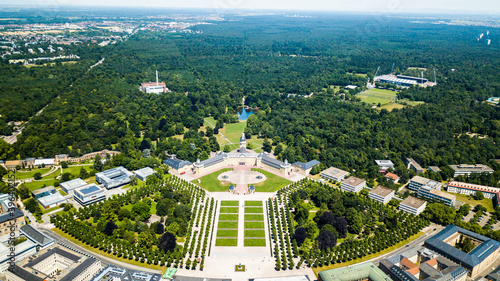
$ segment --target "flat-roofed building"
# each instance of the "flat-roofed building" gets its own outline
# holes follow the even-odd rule
[[[433,172],[437,173],[441,172],[441,169],[439,167],[435,166],[429,166],[428,169]]]
[[[424,211],[427,203],[425,200],[419,199],[412,196],[409,196],[401,202],[399,206],[399,210],[415,215],[418,215]]]
[[[150,168],[150,167],[147,167],[140,169],[133,172],[137,177],[139,179],[142,181],[146,181],[147,177],[152,175],[157,172]]]
[[[369,194],[369,198],[383,204],[387,204],[394,196],[395,195],[395,191],[389,188],[380,185],[370,191]]]
[[[375,160],[375,163],[379,166],[381,170],[386,170],[390,168],[392,168],[394,171],[394,165],[392,161],[390,160]]]
[[[59,205],[63,203],[67,203],[68,201],[71,197],[71,195],[64,196],[62,195],[58,192],[51,194],[51,195],[39,198],[37,200],[44,209],[48,209]]]
[[[420,188],[421,187],[427,185],[433,188],[433,189],[440,190],[443,186],[443,184],[436,181],[419,176],[414,176],[410,181],[408,185],[407,186],[409,190],[417,192]]]
[[[231,279],[213,279],[202,277],[197,278],[195,277],[186,277],[186,279],[181,276],[175,275],[175,279],[165,277],[165,279],[162,279],[162,275],[157,273],[144,272],[140,271],[136,271],[128,268],[116,267],[108,265],[92,278],[91,281],[113,281],[117,280],[144,281],[159,281],[171,279],[177,281],[231,281]],[[175,274],[177,268],[168,268],[165,273],[167,276],[167,272],[171,271]],[[169,277],[173,277],[170,274]]]
[[[32,197],[36,199],[42,198],[43,197],[48,196],[57,192],[54,186],[49,186],[47,187],[46,187],[35,190],[32,191]]]
[[[73,194],[73,191],[78,188],[84,186],[88,184],[83,180],[81,178],[77,178],[72,180],[60,183],[61,188],[65,193],[69,194]]]
[[[424,172],[424,169],[412,158],[406,158],[405,162],[407,167],[407,169],[411,169],[415,171],[417,175]]]
[[[106,196],[103,189],[99,187],[94,184],[90,184],[78,188],[74,190],[74,200],[80,204],[80,205],[85,206],[105,199],[107,197]]]
[[[481,164],[470,165],[466,164],[461,164],[459,165],[449,165],[454,171],[454,177],[456,177],[460,175],[469,175],[475,173],[486,173],[490,174],[494,172],[494,170],[489,167],[489,166]]]
[[[440,190],[434,189],[430,186],[429,185],[425,185],[425,186],[420,187],[417,193],[418,197],[423,197],[442,202],[447,205],[450,206],[455,206],[456,196],[446,193]]]
[[[0,215],[0,236],[8,234],[11,232],[11,227],[18,229],[25,224],[24,214],[20,209],[16,208],[11,212],[7,212]]]
[[[114,168],[103,172],[97,173],[96,174],[96,181],[103,185],[108,189],[114,188],[122,185],[127,184],[131,181],[130,178],[134,174],[129,171],[123,167],[119,166],[121,167]]]
[[[343,181],[348,174],[349,176],[349,172],[343,170],[335,167],[331,167],[321,172],[320,176],[325,179],[333,180],[339,182]]]
[[[55,163],[55,158],[43,158],[41,159],[35,159],[34,164],[34,165],[38,167],[39,166],[53,166]]]
[[[318,281],[356,281],[360,280],[383,281],[392,281],[392,279],[388,276],[380,269],[372,263],[368,262],[369,263],[361,263],[350,266],[334,269],[322,271],[318,272]]]
[[[342,190],[354,192],[356,193],[360,191],[364,188],[366,187],[366,181],[363,179],[358,178],[353,176],[352,176],[347,179],[343,181],[342,180],[341,187],[340,187]]]
[[[447,184],[447,191],[453,193],[469,195],[475,195],[477,191],[479,191],[483,193],[486,198],[493,199],[500,194],[500,188],[486,186],[480,185],[461,182],[456,181],[452,181]]]
[[[26,258],[33,255],[37,253],[37,245],[29,240],[27,240],[15,246],[15,260],[18,261]],[[7,243],[7,245],[0,243],[0,273],[3,273],[8,270],[9,266],[9,261],[11,258],[11,251]],[[23,279],[23,281],[29,280],[31,279]]]

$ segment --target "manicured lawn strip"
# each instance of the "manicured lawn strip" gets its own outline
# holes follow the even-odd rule
[[[244,236],[247,237],[265,237],[265,233],[264,229],[260,230],[245,230],[244,232]]]
[[[259,207],[263,206],[263,205],[262,201],[245,201],[245,206],[252,206]]]
[[[263,212],[263,208],[261,207],[245,207],[245,214],[249,213],[262,214]]]
[[[220,238],[216,239],[216,246],[237,246],[237,239],[229,238]]]
[[[220,213],[222,214],[224,213],[228,213],[233,214],[238,213],[238,207],[221,207],[220,209]]]
[[[35,168],[37,169],[33,169],[30,171],[16,171],[15,176],[16,174],[16,179],[22,179],[33,178],[35,173],[39,173],[42,175],[50,170],[52,168],[41,168],[39,169]],[[6,174],[4,177],[6,179],[8,178]],[[53,174],[58,174],[56,173],[55,173]]]
[[[264,247],[266,246],[266,242],[265,239],[244,239],[244,246],[246,247],[250,246],[251,247]]]
[[[248,122],[244,121],[243,121],[235,123],[225,124],[224,123],[224,127],[220,129],[220,131],[230,142],[235,143],[239,143],[241,135],[245,128]]]
[[[245,214],[244,216],[244,220],[247,221],[264,221],[264,217],[263,215],[253,214]]]
[[[29,183],[25,183],[25,184],[31,192],[31,191],[39,189],[43,187],[52,186],[54,186],[55,182],[59,181],[57,180],[52,179],[46,180],[43,179],[38,181],[33,181]],[[58,172],[54,172],[56,173],[52,174],[48,177],[46,177],[46,179],[51,178],[51,176],[58,174]]]
[[[288,180],[278,176],[270,172],[260,169],[251,169],[252,171],[256,171],[261,173],[265,175],[267,178],[264,182],[259,182],[261,183],[254,184],[256,193],[257,192],[273,192],[278,190],[292,183],[292,182]]]
[[[221,170],[220,170],[210,174],[204,176],[198,179],[191,181],[193,183],[209,191],[214,192],[224,192],[228,191],[230,183],[224,183],[220,182],[217,178],[220,174],[224,172],[234,170],[231,168],[226,168]],[[198,180],[200,180],[200,183],[198,183]]]
[[[238,230],[236,229],[234,230],[218,230],[217,233],[217,237],[233,237],[237,238],[238,236]]]
[[[221,201],[221,206],[237,206],[239,205],[239,201]]]
[[[238,221],[238,215],[236,214],[220,214],[219,217],[219,221]]]
[[[245,229],[264,229],[264,222],[245,222],[244,225]]]
[[[223,221],[219,221],[218,225],[218,229],[237,229],[238,227],[238,222],[231,222]]]

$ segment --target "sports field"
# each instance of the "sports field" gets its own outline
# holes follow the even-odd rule
[[[397,93],[394,91],[373,88],[373,89],[368,90],[358,94],[357,96],[361,99],[362,102],[373,104],[378,104],[380,103],[382,105],[395,101]]]

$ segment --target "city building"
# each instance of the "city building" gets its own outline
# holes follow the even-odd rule
[[[100,270],[90,281],[117,281],[121,280],[138,281],[159,281],[163,280],[161,275],[153,273],[147,272],[137,271],[125,268],[122,268],[108,265]],[[211,279],[200,278],[200,281],[206,280],[208,281]],[[180,280],[175,278],[174,280]]]
[[[106,196],[103,189],[99,187],[94,184],[89,184],[78,188],[74,190],[74,195],[73,193],[74,200],[80,204],[80,205],[85,206],[106,199]]]
[[[390,277],[388,276],[380,269],[371,262],[356,264],[354,265],[340,268],[323,271],[318,272],[318,281],[356,281],[360,280],[383,281],[392,281]]]
[[[153,169],[149,167],[145,167],[145,168],[140,169],[133,172],[137,177],[139,179],[142,181],[146,181],[146,179],[147,177],[157,172],[153,170]]]
[[[448,225],[447,227],[434,236],[428,239],[424,243],[424,247],[425,247],[464,267],[468,272],[468,276],[473,279],[477,277],[479,273],[486,269],[494,262],[500,258],[500,242],[496,241],[492,239],[465,229],[452,225]],[[455,247],[458,242],[463,240],[465,238],[470,238],[475,247],[473,250],[467,253]]]
[[[409,196],[401,202],[399,206],[399,210],[402,211],[415,215],[418,215],[424,211],[426,206],[427,202],[424,200],[419,199],[412,196]]]
[[[309,175],[312,168],[321,163],[317,160],[312,160],[305,163],[301,162],[296,162],[291,165],[295,168],[293,168],[292,171],[303,175],[306,176],[308,176]]]
[[[37,200],[44,209],[48,209],[59,205],[63,203],[67,203],[69,201],[68,200],[73,196],[69,195],[64,196],[57,192],[56,193],[43,197],[37,199]]]
[[[477,191],[479,191],[483,193],[485,198],[494,199],[496,198],[494,197],[500,196],[500,188],[486,186],[474,184],[466,183],[456,181],[452,181],[447,184],[447,191],[451,193],[463,194],[468,195],[475,195]]]
[[[129,171],[123,167],[119,166],[121,167],[114,168],[103,172],[96,173],[95,176],[96,177],[96,181],[104,185],[107,189],[111,189],[122,185],[127,184],[130,182],[130,177],[134,175]]]
[[[356,193],[360,191],[364,188],[366,187],[366,181],[362,179],[352,176],[347,179],[343,181],[342,182],[340,188],[345,191],[349,191],[354,192]]]
[[[67,194],[73,194],[73,192],[74,190],[87,184],[85,181],[80,178],[78,178],[72,180],[60,183],[60,186],[63,191]]]
[[[392,168],[394,171],[394,165],[392,161],[390,160],[375,160],[376,164],[379,166],[381,170],[386,170],[390,168]]]
[[[35,159],[34,164],[36,167],[45,166],[53,166],[55,163],[55,158],[43,158],[39,159]]]
[[[12,170],[22,166],[24,162],[21,160],[9,160],[5,161],[5,168],[8,169]]]
[[[486,277],[487,280],[494,281],[500,281],[500,266],[498,267],[493,271],[489,273]]]
[[[398,86],[405,87],[410,87],[418,85],[424,87],[437,85],[436,84],[435,82],[430,82],[428,79],[424,78],[415,77],[402,75],[395,75],[389,74],[391,75],[385,75],[375,76],[374,78],[374,82],[385,83],[393,84]]]
[[[466,164],[461,164],[459,165],[449,165],[454,171],[454,177],[456,177],[460,175],[469,175],[473,173],[488,173],[490,174],[494,172],[489,166],[481,164],[470,165]]]
[[[424,169],[412,158],[406,158],[405,162],[407,167],[407,169],[411,169],[414,170],[417,175],[424,172]]]
[[[409,190],[416,192],[419,197],[423,197],[442,202],[449,206],[454,206],[456,199],[456,197],[441,191],[443,184],[439,182],[419,176],[414,176],[410,181],[410,182],[407,186]]]
[[[47,187],[46,187],[35,190],[32,191],[32,197],[36,199],[42,198],[43,197],[48,196],[57,192],[54,186],[49,186]]]
[[[35,244],[42,249],[50,246],[54,244],[54,240],[41,232],[37,229],[32,226],[32,225],[27,224],[25,225],[24,225],[19,228],[20,232],[21,233],[27,238]]]
[[[394,196],[395,195],[395,191],[380,185],[370,191],[369,194],[369,198],[383,204],[387,204]]]
[[[441,172],[441,169],[439,167],[435,166],[429,166],[428,169],[433,172],[437,173]]]
[[[335,167],[331,167],[321,172],[320,176],[325,179],[333,180],[339,182],[343,181],[345,178],[349,173],[349,172],[339,169]]]
[[[12,227],[18,229],[25,224],[24,214],[20,209],[16,208],[11,212],[7,212],[0,215],[0,236],[10,233]]]
[[[45,280],[54,279],[57,275],[58,281],[90,281],[101,269],[101,262],[93,258],[89,258],[80,256],[75,253],[64,250],[58,247],[55,247],[39,252],[39,256],[33,259],[24,260],[16,264],[16,268],[12,271],[5,271],[6,280],[11,281],[38,280]]]
[[[177,173],[178,174],[182,174],[192,170],[192,162],[187,161],[176,158],[176,155],[171,155],[169,159],[164,160],[163,163],[169,166],[173,172]]]
[[[169,92],[169,90],[164,82],[159,82],[158,79],[158,71],[156,71],[156,82],[142,83],[141,84],[141,91],[145,93],[154,93],[158,94],[161,93],[165,93]]]
[[[30,240],[27,240],[15,246],[16,261],[22,260],[37,253],[37,245]],[[0,273],[7,271],[10,265],[9,261],[11,257],[11,250],[8,246],[8,244],[4,245],[5,244],[0,243]],[[30,279],[21,279],[24,280],[32,280]]]
[[[400,177],[393,173],[387,173],[386,175],[385,173],[385,178],[388,178],[386,179],[393,181],[391,182],[398,183],[400,178]]]
[[[443,184],[436,181],[419,176],[414,176],[410,181],[408,185],[407,186],[409,190],[413,191],[418,192],[419,189],[424,186],[427,185],[431,186],[433,189],[440,190],[443,186]]]

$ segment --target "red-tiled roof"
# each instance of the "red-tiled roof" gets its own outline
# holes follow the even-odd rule
[[[400,263],[404,266],[409,269],[411,269],[415,267],[419,267],[417,265],[405,257],[401,260],[402,261]]]
[[[393,173],[388,173],[384,176],[387,178],[389,178],[393,180],[398,180],[399,178],[400,177]]]

